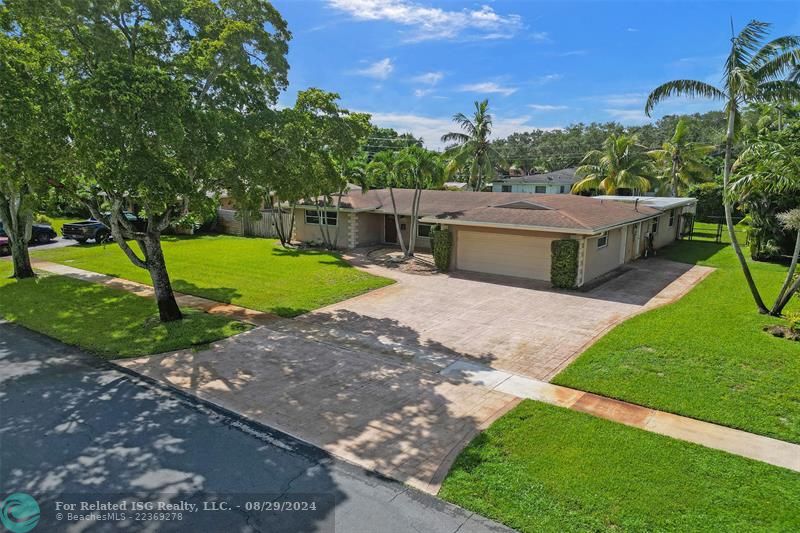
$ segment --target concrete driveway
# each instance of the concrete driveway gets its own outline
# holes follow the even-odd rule
[[[448,275],[423,275],[406,273],[372,263],[363,254],[353,254],[348,260],[370,272],[397,280],[397,284],[310,313],[285,324],[283,328],[302,333],[306,338],[371,352],[399,355],[437,371],[462,358],[473,359],[492,367],[535,379],[549,380],[585,349],[596,338],[621,321],[644,310],[679,298],[706,276],[712,269],[659,259],[650,259],[632,264],[627,272],[587,292],[553,291],[548,284],[494,276],[459,273]]]

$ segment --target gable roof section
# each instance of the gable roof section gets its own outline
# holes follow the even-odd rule
[[[423,222],[519,228],[590,234],[601,232],[609,228],[659,215],[660,210],[639,204],[563,194],[533,196],[527,193],[504,193],[425,190],[422,194],[419,213]],[[388,189],[378,189],[365,192],[351,191],[341,198],[341,207],[346,210],[393,214],[391,198]],[[401,215],[409,216],[414,193],[413,189],[393,189],[398,211]]]

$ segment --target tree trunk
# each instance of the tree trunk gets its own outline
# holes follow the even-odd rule
[[[397,234],[398,238],[398,242],[404,255],[406,255],[406,249],[402,235],[400,222],[392,187],[388,187],[389,189],[392,205]]]
[[[770,314],[776,316],[780,316],[784,308],[794,291],[790,291],[789,289],[792,284],[794,274],[795,274],[799,257],[800,259],[800,231],[798,231],[794,250],[790,266],[783,284],[779,292]]]
[[[765,305],[753,278],[746,260],[743,254],[736,235],[732,219],[732,208],[728,194],[729,184],[732,167],[732,149],[734,138],[734,133],[736,109],[731,102],[729,106],[729,111],[725,150],[725,157],[723,177],[723,202],[726,225],[730,236],[732,246],[738,259],[750,291],[760,313],[765,314],[769,312]]]
[[[678,183],[677,164],[675,160],[673,160],[672,163],[671,176],[672,174],[672,197],[678,197]]]
[[[34,278],[35,274],[32,267],[27,242],[23,239],[9,237],[12,255],[13,269],[13,277],[17,279]]]
[[[160,318],[162,322],[169,322],[182,319],[183,317],[174,295],[162,250],[160,239],[160,235],[155,235],[149,234],[143,242],[145,249],[147,269],[150,275],[153,285]]]

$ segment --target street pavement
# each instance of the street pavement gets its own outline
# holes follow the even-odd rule
[[[496,523],[398,483],[330,457],[327,453],[269,428],[253,425],[236,417],[123,373],[93,356],[17,326],[0,321],[0,499],[19,491],[33,496],[41,509],[41,518],[34,531],[117,531],[334,532],[471,532],[510,531]],[[102,335],[102,322],[75,326],[89,327]]]

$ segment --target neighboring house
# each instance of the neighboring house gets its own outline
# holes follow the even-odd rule
[[[653,244],[658,248],[678,238],[683,212],[694,212],[695,200],[683,198],[642,198],[626,197],[621,201],[564,194],[532,196],[526,193],[463,192],[426,190],[421,194],[418,250],[430,250],[429,232],[432,225],[441,224],[453,231],[452,269],[550,281],[551,241],[558,239],[575,239],[579,241],[579,257],[578,286],[597,278],[644,254],[649,233],[654,232]],[[341,198],[340,210],[330,209],[323,213],[323,223],[337,228],[330,234],[338,234],[338,247],[347,248],[398,243],[390,196],[387,188],[364,192],[352,191]],[[321,243],[318,207],[311,205],[299,205],[296,211],[294,240]],[[413,189],[394,189],[404,242],[408,242]]]
[[[577,180],[575,168],[569,168],[546,173],[518,176],[511,176],[497,179],[492,182],[492,192],[524,193],[539,194],[569,194],[572,186]]]

